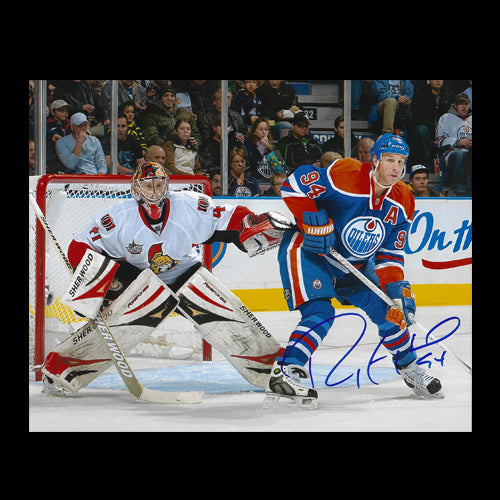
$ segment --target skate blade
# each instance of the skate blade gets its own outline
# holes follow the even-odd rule
[[[266,393],[265,397],[261,404],[261,408],[264,409],[270,409],[274,407],[277,403],[280,398],[281,397],[277,394],[273,393]]]
[[[310,410],[316,410],[318,407],[318,403],[317,398],[303,397],[298,397],[300,396],[292,398],[296,406],[298,406],[303,409]]]
[[[62,388],[54,387],[50,388],[44,385],[43,387],[42,385],[41,393],[47,396],[54,397],[63,398],[72,396],[71,395],[71,393],[69,393],[63,389]]]
[[[306,397],[296,396],[279,395],[275,393],[267,393],[261,405],[261,409],[269,409],[274,408],[281,397],[289,399],[290,403],[295,405],[303,409],[314,410],[318,408],[317,398]]]
[[[425,400],[429,400],[444,399],[445,397],[444,392],[441,390],[436,393],[432,394],[428,393],[428,392],[416,389],[413,389],[413,393],[416,399]]]

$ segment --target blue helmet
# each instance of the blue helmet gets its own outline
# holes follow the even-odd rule
[[[378,161],[380,161],[381,154],[386,153],[394,153],[403,155],[408,157],[409,153],[409,149],[406,143],[403,138],[398,135],[394,135],[387,133],[380,136],[376,141],[373,146],[370,150],[370,156],[375,155]]]

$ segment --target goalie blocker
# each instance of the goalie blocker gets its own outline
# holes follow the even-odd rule
[[[250,384],[265,388],[275,358],[284,351],[268,330],[239,299],[210,272],[198,265],[175,293],[150,270],[136,271],[137,275],[121,294],[107,307],[103,306],[104,299],[110,295],[110,286],[121,264],[92,251],[88,251],[76,269],[71,283],[62,300],[64,304],[86,317],[94,319],[102,307],[102,314],[120,346],[126,352],[144,340],[175,310],[190,320],[196,327],[200,334],[222,354]],[[57,346],[47,357],[42,368],[44,383],[52,392],[73,393],[84,387],[111,366],[112,362],[90,321]]]

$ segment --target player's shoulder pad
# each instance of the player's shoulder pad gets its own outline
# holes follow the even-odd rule
[[[198,199],[203,198],[210,200],[211,199],[208,195],[194,191],[190,190],[184,190],[180,191],[169,191],[168,198],[173,202],[185,200],[185,201],[195,203]]]
[[[168,198],[173,201],[177,200],[186,199],[194,199],[198,193],[195,192],[190,190],[181,190],[179,191],[169,191],[168,194]]]
[[[173,206],[177,205],[182,204],[188,207],[193,210],[204,212],[206,212],[213,203],[211,197],[203,193],[193,191],[188,190],[184,191],[170,191],[168,197]]]
[[[311,164],[303,164],[296,168],[292,174],[290,175],[297,177],[299,177],[310,172],[311,171],[322,171],[322,169],[321,168]]]
[[[105,231],[102,235],[114,230],[116,226],[116,221],[122,220],[127,217],[127,212],[137,210],[137,202],[131,199],[122,201],[113,205],[107,209],[101,212],[96,216],[96,220]]]
[[[389,194],[388,197],[403,207],[406,214],[407,219],[412,222],[415,210],[415,201],[414,196],[408,187],[404,182],[400,180],[394,185]]]
[[[367,163],[361,163],[360,161],[353,158],[343,158],[334,162],[328,169],[328,175],[333,186],[333,187],[345,192],[356,194],[369,194],[370,192],[369,173],[371,169],[371,164]]]
[[[282,188],[282,195],[294,191],[299,192],[305,190],[309,184],[311,179],[317,180],[320,176],[320,174],[323,169],[314,165],[308,164],[298,166],[294,171],[284,182]],[[311,172],[316,172],[312,177]]]

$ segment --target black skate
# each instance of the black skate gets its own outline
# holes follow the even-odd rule
[[[280,361],[275,361],[271,373],[266,389],[266,395],[261,408],[268,409],[274,407],[278,400],[282,397],[292,399],[294,403],[300,407],[307,409],[316,409],[318,406],[317,401],[318,395],[316,390],[310,388],[300,384],[300,378],[308,378],[307,372],[303,367],[296,365],[282,365]]]
[[[411,364],[404,368],[399,368],[400,373],[408,387],[412,388],[414,392],[417,396],[442,396],[442,394],[438,394],[442,387],[439,379],[438,379],[427,374],[423,368],[414,361]]]

